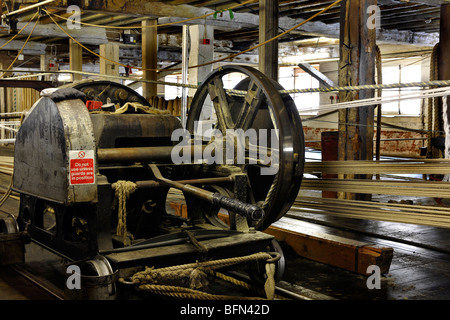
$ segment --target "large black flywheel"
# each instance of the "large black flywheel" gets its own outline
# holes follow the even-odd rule
[[[234,158],[223,159],[225,164],[238,166],[247,174],[249,191],[247,201],[262,207],[265,213],[264,217],[253,225],[257,230],[263,230],[282,217],[289,209],[297,196],[300,188],[304,164],[304,138],[302,125],[296,106],[289,94],[279,93],[283,89],[280,85],[252,67],[228,65],[213,71],[199,87],[192,101],[187,119],[186,128],[197,140],[202,139],[203,143],[211,143],[218,140],[218,136],[226,137],[226,146],[233,140],[235,149]],[[227,78],[231,73],[238,74],[242,79],[238,85],[232,90],[224,89]],[[244,147],[246,152],[244,162],[237,157],[236,145]],[[240,133],[244,139],[237,142]]]

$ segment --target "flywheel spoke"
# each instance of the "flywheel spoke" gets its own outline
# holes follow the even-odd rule
[[[214,77],[208,85],[208,90],[210,98],[213,103],[216,115],[221,131],[225,133],[225,130],[234,126],[229,107],[226,93],[223,84],[221,77]]]
[[[252,80],[249,85],[248,91],[244,96],[244,101],[237,120],[235,124],[235,128],[240,128],[244,130],[244,131],[250,128],[263,101],[264,101],[264,97],[262,89]]]

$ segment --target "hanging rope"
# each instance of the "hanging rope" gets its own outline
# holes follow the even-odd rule
[[[433,135],[433,132],[436,126],[433,125],[433,120],[436,121],[437,105],[437,100],[431,96],[428,100],[427,121],[427,158],[436,158],[436,153],[431,143]],[[438,77],[437,73],[438,71],[438,61],[439,43],[434,46],[431,57],[430,66],[430,81],[436,80]],[[434,86],[430,86],[430,89],[436,88]]]
[[[122,238],[125,247],[128,245],[127,230],[126,217],[127,213],[126,208],[126,201],[130,196],[136,189],[136,183],[129,181],[120,180],[112,184],[112,187],[115,191],[115,196],[118,201],[118,221],[117,228],[116,232],[118,236]]]
[[[382,113],[382,104],[378,104],[377,107],[377,121],[376,128],[377,126],[376,137],[376,160],[380,160],[381,147],[380,145],[381,141]],[[377,80],[377,84],[382,84],[382,64],[381,51],[379,47],[380,46],[376,46],[376,60]],[[378,89],[377,93],[378,97],[382,97],[382,90]],[[378,174],[376,177],[378,180],[380,177]]]
[[[449,128],[450,130],[448,115],[449,115],[448,104],[448,97],[446,96],[442,98],[443,102],[443,123],[445,134],[445,146],[443,154],[444,159],[449,159],[450,157],[450,135]],[[450,175],[446,174],[443,178],[442,181],[446,182],[450,182]]]

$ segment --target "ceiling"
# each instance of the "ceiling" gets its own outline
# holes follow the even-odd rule
[[[204,0],[196,1],[182,0],[160,1],[147,1],[137,0],[129,1],[111,0],[83,1],[57,1],[43,8],[64,18],[70,18],[72,14],[67,12],[67,4],[74,3],[82,5],[83,2],[88,3],[88,7],[82,6],[81,17],[81,22],[110,27],[117,27],[140,26],[143,16],[139,10],[139,2],[152,5],[143,7],[142,13],[148,16],[154,16],[158,18],[158,24],[176,19],[184,18],[182,12],[188,12],[193,15],[203,12],[217,12],[214,20],[211,15],[206,19],[193,20],[192,23],[215,23],[214,40],[227,42],[227,51],[236,52],[246,49],[258,43],[258,22],[259,6],[258,1],[238,6],[246,0]],[[428,1],[420,0],[412,1],[378,0],[381,16],[381,29],[394,32],[401,31],[416,34],[435,34],[439,32],[440,4],[446,1],[434,0]],[[299,22],[319,12],[334,2],[323,0],[279,0],[279,33],[285,31],[290,24]],[[55,50],[60,54],[61,58],[67,60],[68,44],[68,36],[55,34],[58,30],[51,19],[41,10],[42,15],[37,29],[45,30],[34,34],[29,38],[30,43],[44,45],[47,51]],[[310,24],[317,28],[313,32],[306,30],[300,32],[296,30],[287,34],[279,39],[280,43],[305,40],[317,37],[318,32],[326,36],[329,29],[332,36],[336,37],[336,29],[339,25],[340,4],[313,20]],[[178,23],[168,26],[158,27],[158,34],[174,38],[174,45],[161,46],[159,50],[167,50],[175,52],[181,51],[181,37],[182,23]],[[4,13],[23,8],[38,1],[17,1],[2,1]],[[105,28],[103,41],[123,41],[123,29]],[[36,10],[31,10],[17,15],[18,29],[26,22],[30,21]],[[98,50],[98,45],[94,39],[84,41],[86,46],[94,50]],[[29,35],[25,32],[14,39],[20,43],[27,39]],[[159,4],[163,9],[161,15],[151,11],[151,6],[158,8]],[[234,19],[230,17],[228,11],[223,10],[237,5],[233,10]],[[140,28],[131,28],[130,32],[139,36]],[[10,34],[2,33],[0,37],[3,41],[10,38]],[[63,19],[53,16],[55,20],[62,25],[67,22]],[[90,32],[74,36],[84,39]],[[31,59],[30,64],[36,64],[36,59]],[[14,55],[14,50],[8,50],[10,55]],[[88,53],[87,57],[96,58]],[[123,57],[128,60],[133,57]]]

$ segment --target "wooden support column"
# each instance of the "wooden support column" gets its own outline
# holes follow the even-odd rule
[[[42,54],[41,56],[40,54],[40,71],[45,72],[50,70],[49,65],[49,61],[50,55],[46,54]],[[43,77],[43,81],[44,80],[48,81],[50,78],[51,77],[47,75]]]
[[[438,74],[438,80],[450,80],[450,58],[447,53],[450,52],[450,17],[450,4],[446,4],[441,6],[440,21],[440,36],[439,43]]]
[[[367,10],[368,6],[377,4],[377,0],[344,0],[341,4],[340,41],[339,82],[339,86],[355,86],[375,83],[376,28],[369,29],[368,21],[369,17]],[[366,106],[364,107],[344,109],[339,111],[339,131],[338,154],[339,160],[373,160],[374,114],[374,106]],[[374,97],[374,90],[362,90],[358,91],[348,91],[339,93],[340,102],[370,98]],[[339,194],[339,198],[356,199],[368,199],[369,196],[349,194]],[[346,175],[345,179],[365,178],[365,176]]]
[[[157,32],[157,19],[152,19],[150,20],[142,20],[142,59],[143,75],[143,79],[157,81],[157,53],[158,49]],[[142,92],[143,96],[147,99],[157,96],[157,83],[149,83],[143,82],[142,87]]]
[[[446,4],[441,6],[440,19],[440,34],[438,54],[438,80],[450,80],[450,58],[448,55],[450,48],[450,5]],[[450,100],[447,96],[447,100],[443,100],[442,102],[447,101],[447,104],[442,103],[443,121],[443,128],[445,135],[445,141],[444,158],[450,158]],[[450,176],[446,175],[444,181],[449,181]],[[443,133],[439,133],[434,135],[439,137]],[[436,100],[441,100],[441,97]]]
[[[75,42],[71,39],[69,41],[69,53],[70,65],[70,69],[76,71],[82,71],[83,60],[82,59],[82,48]],[[82,80],[82,75],[80,74],[72,74],[72,80],[73,82]]]
[[[115,76],[119,76],[119,65],[110,61],[119,61],[119,44],[115,43],[110,43],[106,44],[100,44],[100,55],[108,59],[109,60],[100,59],[100,74]],[[119,79],[108,78],[108,80],[113,81],[119,82]]]
[[[7,98],[6,96],[7,92],[7,88],[3,87],[1,88],[0,89],[0,113],[6,113],[7,111],[7,103],[6,105]],[[6,137],[6,133],[4,128],[1,128],[0,131],[0,139],[5,139]],[[0,63],[0,68],[3,69],[4,69],[4,65],[1,61]],[[1,119],[2,124],[3,126],[4,119]]]
[[[259,42],[261,43],[278,35],[278,0],[259,0]],[[259,48],[259,70],[271,79],[278,81],[278,40],[274,40]]]

